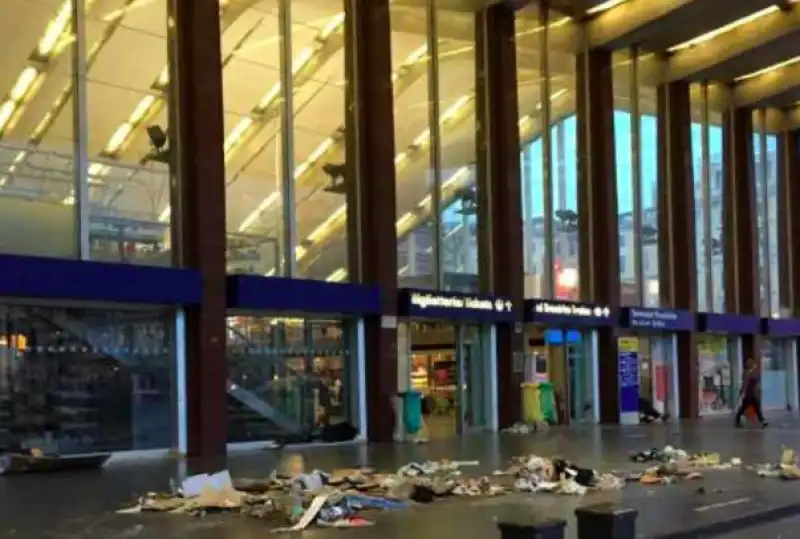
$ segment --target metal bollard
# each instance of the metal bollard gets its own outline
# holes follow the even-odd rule
[[[578,528],[578,539],[636,539],[636,520],[638,513],[637,509],[623,507],[612,503],[602,503],[588,506],[579,507],[575,512]]]
[[[525,517],[518,519],[502,520],[498,522],[498,527],[501,533],[501,539],[565,539],[565,533],[566,521],[562,519],[534,517]]]

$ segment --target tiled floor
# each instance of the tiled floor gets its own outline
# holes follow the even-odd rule
[[[501,467],[511,456],[532,453],[548,456],[560,455],[599,470],[631,467],[626,456],[632,451],[668,444],[694,451],[718,451],[727,457],[737,456],[748,462],[776,461],[783,445],[800,447],[800,422],[780,417],[769,430],[731,428],[729,418],[681,426],[656,425],[624,429],[620,427],[559,429],[533,435],[481,435],[433,441],[425,445],[391,445],[316,447],[301,450],[309,467],[324,469],[344,466],[369,465],[388,470],[412,460],[448,458],[480,460],[482,472]],[[170,478],[181,474],[181,468],[174,460],[113,464],[101,471],[35,476],[0,478],[0,537],[87,539],[219,539],[262,539],[267,532],[264,522],[235,516],[214,516],[201,519],[168,515],[122,516],[113,511],[132,502],[143,491],[166,489]],[[650,537],[666,527],[687,526],[800,499],[800,483],[783,483],[776,480],[759,479],[743,472],[716,472],[706,477],[707,493],[697,494],[695,485],[643,488],[635,484],[619,493],[572,498],[547,495],[519,495],[487,500],[451,500],[394,514],[378,514],[376,527],[362,530],[315,530],[307,533],[316,536],[340,533],[355,537],[408,538],[499,537],[494,519],[509,514],[544,514],[570,517],[576,505],[608,500],[638,507],[640,533]],[[258,477],[268,475],[285,452],[293,449],[231,455],[226,463],[234,476]]]

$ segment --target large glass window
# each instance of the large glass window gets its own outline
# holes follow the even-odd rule
[[[579,296],[579,254],[577,187],[577,122],[574,115],[575,97],[575,57],[570,51],[562,51],[551,45],[550,32],[571,22],[558,13],[544,11],[537,4],[517,12],[516,22],[517,44],[518,92],[522,149],[521,167],[525,280],[525,297],[554,297],[576,300]]]
[[[478,289],[478,187],[476,161],[475,70],[475,13],[468,7],[440,6],[435,2],[424,2],[416,7],[392,7],[392,43],[394,76],[396,168],[397,193],[398,275],[402,286],[466,290]]]
[[[708,130],[709,146],[709,201],[708,214],[710,234],[708,236],[711,264],[712,293],[709,297],[710,303],[710,310],[714,312],[725,312],[725,283],[724,279],[723,218],[723,160],[722,115],[715,111],[709,111],[709,126]]]
[[[36,307],[4,305],[0,309],[0,446],[14,450],[37,448],[47,453],[70,454],[172,447],[175,443],[173,315],[163,310],[110,311],[106,309]]]
[[[707,226],[710,222],[708,210],[709,206],[709,187],[707,162],[708,156],[708,145],[707,86],[701,85],[692,85],[691,100],[691,119],[690,136],[693,186],[695,210],[694,214],[696,275],[696,310],[705,312],[710,311],[711,275],[707,257],[707,251],[709,240],[709,231]]]
[[[319,320],[264,317],[229,317],[227,343],[229,363],[228,397],[229,441],[236,442],[271,440],[306,441],[313,439],[336,441],[355,437],[358,424],[358,370],[354,345],[354,324],[340,320]]]
[[[72,258],[78,255],[76,216],[73,207],[64,203],[76,185],[74,144],[76,137],[73,120],[75,89],[72,84],[75,46],[72,4],[67,0],[9,0],[2,5],[7,15],[0,24],[3,48],[3,68],[0,72],[0,93],[4,98],[0,103],[0,214],[4,223],[0,228],[0,251],[8,253]]]
[[[273,275],[293,276],[340,281],[347,278],[347,182],[353,180],[346,158],[344,36],[345,15],[342,1],[320,3],[307,0],[265,0],[249,7],[233,2],[223,8],[221,19],[224,89],[228,246],[229,271]]]
[[[765,316],[781,316],[779,271],[778,254],[778,187],[777,138],[765,130],[765,112],[760,110],[754,113],[753,162],[757,213],[757,227],[760,281],[761,314]]]
[[[92,258],[109,261],[158,265],[171,265],[170,244],[170,171],[169,84],[167,0],[129,4],[122,2],[100,3],[86,2],[85,35],[80,48],[85,55],[86,103],[86,138],[88,163],[76,162],[86,170],[79,170],[83,180],[78,193],[73,190],[61,202],[66,205],[75,204],[82,197],[88,197],[89,240]]]

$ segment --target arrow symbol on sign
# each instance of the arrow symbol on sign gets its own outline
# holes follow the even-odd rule
[[[607,307],[606,306],[603,310],[603,314],[605,317],[609,317],[610,315],[610,309]]]

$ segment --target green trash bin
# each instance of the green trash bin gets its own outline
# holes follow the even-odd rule
[[[400,393],[403,404],[403,423],[406,434],[416,434],[422,427],[422,393],[417,391],[408,391]]]
[[[557,418],[555,410],[555,399],[553,385],[549,382],[541,382],[539,385],[539,402],[541,410],[541,419],[549,424],[557,424]]]

